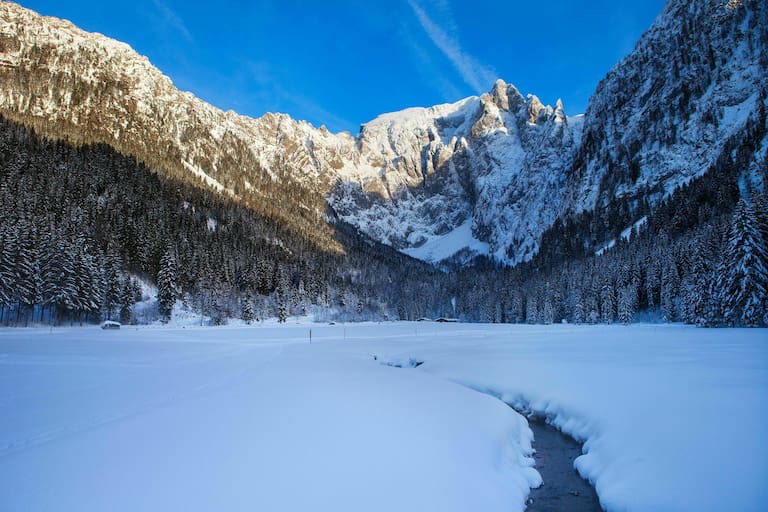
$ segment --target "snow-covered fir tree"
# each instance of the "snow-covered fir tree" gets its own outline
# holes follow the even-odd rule
[[[284,292],[282,289],[278,291],[277,303],[278,311],[278,323],[284,323],[287,321],[288,313],[288,302]]]
[[[157,276],[157,290],[158,310],[162,320],[167,323],[171,318],[173,308],[179,296],[179,289],[177,283],[178,274],[177,269],[176,258],[172,247],[168,247],[165,252],[160,262],[160,267]]]
[[[132,318],[132,313],[133,307],[136,301],[135,299],[136,295],[136,283],[128,277],[126,276],[121,280],[120,293],[120,308],[119,317],[121,323],[126,324],[130,323]]]
[[[765,264],[768,260],[768,251],[762,235],[760,221],[752,205],[741,199],[737,204],[730,227],[728,241],[723,254],[720,279],[718,286],[722,303],[724,321],[730,325],[752,326],[765,325],[766,317],[766,299],[768,295],[768,269]]]
[[[252,300],[250,296],[246,296],[242,303],[241,316],[242,320],[247,324],[251,324],[255,318],[253,307]]]
[[[629,283],[620,289],[618,295],[618,306],[617,317],[620,322],[624,324],[630,324],[633,320],[637,305],[638,300],[637,293],[637,289],[634,283]]]

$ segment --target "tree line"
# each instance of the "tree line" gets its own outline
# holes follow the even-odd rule
[[[0,324],[25,325],[31,322],[93,322],[103,319],[142,320],[169,319],[168,300],[178,300],[213,323],[223,323],[228,318],[250,317],[254,319],[311,313],[352,320],[393,318],[398,304],[408,302],[401,285],[439,273],[435,269],[362,236],[345,224],[337,223],[334,235],[342,251],[335,251],[285,227],[279,219],[257,213],[214,192],[158,176],[133,158],[122,156],[106,145],[85,145],[77,147],[39,137],[31,130],[0,118]],[[159,286],[159,307],[139,319],[129,312],[140,298],[140,283]],[[292,192],[288,189],[280,201],[290,203]]]
[[[7,325],[74,322],[170,320],[177,303],[199,313],[203,321],[215,324],[237,317],[249,322],[272,316],[284,321],[291,315],[313,314],[318,320],[413,320],[423,317],[454,316],[466,321],[548,323],[625,323],[652,318],[706,325],[766,325],[766,313],[766,210],[765,192],[740,190],[739,177],[744,166],[739,151],[732,151],[699,178],[683,186],[656,205],[622,199],[554,225],[544,236],[539,254],[530,262],[509,269],[481,257],[470,267],[442,271],[401,254],[358,233],[354,228],[337,221],[333,227],[342,252],[330,250],[285,227],[278,219],[259,214],[216,193],[157,176],[140,163],[103,145],[71,146],[36,136],[32,130],[0,119],[0,303],[0,323]],[[630,236],[622,237],[622,230],[642,219]],[[152,303],[152,309],[138,311],[137,303]],[[613,246],[597,255],[595,250],[611,241]],[[150,283],[155,300],[146,301]],[[768,175],[763,162],[764,183]]]

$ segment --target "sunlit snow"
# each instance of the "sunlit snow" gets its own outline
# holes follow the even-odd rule
[[[472,235],[471,229],[472,221],[469,219],[462,224],[446,234],[432,238],[421,246],[412,248],[405,249],[401,251],[408,255],[421,260],[438,262],[448,258],[460,251],[467,251],[474,255],[488,255],[488,244],[478,240]]]
[[[529,487],[540,482],[531,456],[531,433],[524,418],[496,398],[546,414],[556,426],[587,442],[576,468],[594,482],[603,505],[609,510],[760,510],[767,502],[768,432],[768,353],[765,330],[709,330],[675,326],[593,327],[391,323],[387,324],[258,326],[231,328],[129,328],[107,332],[96,329],[3,329],[0,339],[0,510],[49,511],[146,510],[522,511]]]

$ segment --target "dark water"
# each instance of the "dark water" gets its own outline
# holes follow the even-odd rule
[[[543,478],[542,486],[531,491],[526,512],[602,512],[596,493],[593,487],[577,473],[573,466],[574,459],[582,453],[580,444],[546,423],[542,417],[529,417],[529,424],[534,434],[535,466]]]
[[[534,434],[535,467],[543,479],[543,483],[538,489],[532,489],[527,502],[526,512],[603,512],[594,488],[578,474],[573,465],[575,459],[582,454],[581,444],[546,423],[542,416],[528,416],[529,425]],[[407,363],[382,362],[382,364],[399,368],[405,366],[414,368],[422,365],[423,361],[411,358]],[[374,360],[379,359],[374,355]]]

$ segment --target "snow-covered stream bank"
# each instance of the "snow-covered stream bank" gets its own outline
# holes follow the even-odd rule
[[[579,512],[602,512],[597,495],[593,487],[576,472],[573,466],[574,459],[582,455],[582,448],[580,444],[545,422],[543,417],[530,417],[528,423],[534,434],[535,466],[544,480],[541,486],[532,490],[527,502],[526,512],[554,512],[558,511]]]
[[[559,428],[585,443],[586,454],[577,459],[578,470],[592,481],[607,510],[760,510],[767,501],[768,432],[768,344],[765,330],[705,330],[676,326],[599,327],[395,324],[261,326],[246,328],[146,329],[105,332],[96,329],[0,330],[0,510],[281,510],[523,511],[529,488],[539,483],[531,448],[532,434],[525,419],[489,394],[548,415]],[[408,368],[410,361],[424,361],[418,368]],[[402,364],[401,370],[380,363]]]

